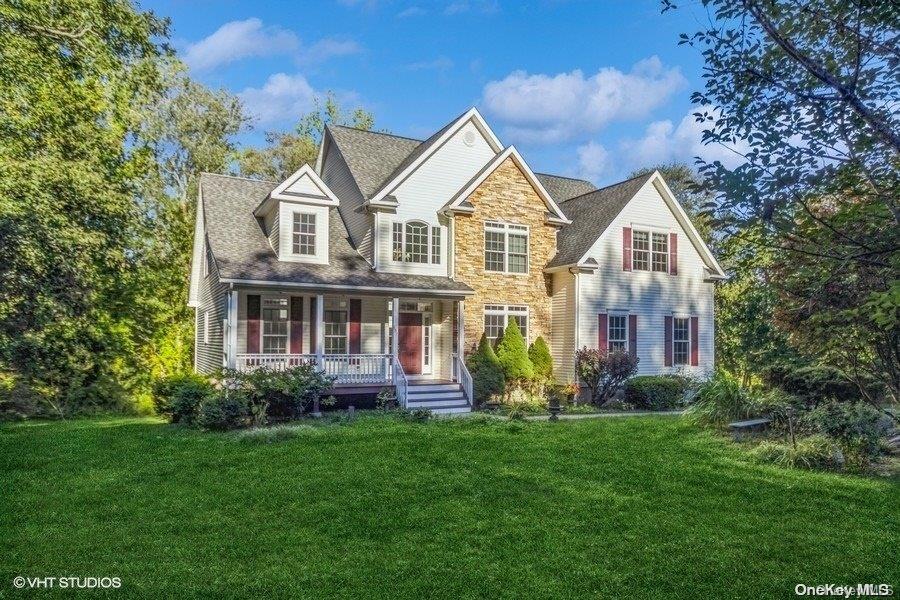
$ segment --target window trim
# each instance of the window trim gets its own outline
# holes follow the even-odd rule
[[[671,228],[637,225],[631,224],[631,272],[638,272],[671,274],[670,256],[671,252]],[[636,238],[636,233],[646,233],[648,246],[647,251],[647,268],[638,268],[636,257],[638,251],[635,246]],[[664,236],[666,247],[666,251],[663,253],[653,251],[653,234],[658,234]],[[665,270],[655,270],[653,267],[653,258],[654,254],[662,254],[665,258]]]
[[[607,312],[607,348],[607,352],[613,352],[611,345],[613,341],[611,334],[612,328],[612,318],[622,318],[625,320],[624,327],[624,340],[614,340],[617,342],[623,341],[625,346],[621,350],[625,352],[629,352],[631,340],[630,339],[630,334],[629,319],[630,313],[620,312]]]
[[[291,245],[290,254],[295,257],[302,258],[314,258],[318,256],[319,231],[318,226],[318,215],[316,212],[294,209],[291,214],[291,236],[290,241]],[[295,240],[295,236],[302,236],[305,235],[312,235],[312,240],[313,254],[294,251],[295,246],[303,246],[300,242]],[[312,217],[313,234],[297,232],[295,229],[300,223],[296,221],[298,216],[308,216]]]
[[[426,266],[439,266],[443,264],[443,239],[442,228],[440,224],[435,225],[421,219],[411,219],[403,221],[391,221],[391,249],[390,253],[391,261],[404,264]],[[425,259],[423,262],[407,260],[407,226],[414,224],[426,227],[425,238]],[[438,243],[436,255],[435,253],[435,237]],[[399,256],[397,247],[398,241],[400,245]]]
[[[266,321],[264,317],[266,308],[266,300],[278,300],[287,299],[286,309],[288,313],[285,321],[286,325],[286,337],[285,350],[282,354],[290,354],[290,340],[291,330],[290,307],[290,297],[272,294],[266,295],[260,294],[260,301],[259,332],[259,345],[260,353],[266,355],[277,355],[280,353],[268,352],[265,351],[265,325]],[[270,334],[271,338],[276,334]]]
[[[672,314],[671,350],[672,356],[672,368],[678,368],[691,367],[691,348],[692,344],[691,321],[692,315]],[[676,320],[682,320],[686,322],[686,329],[687,335],[684,340],[676,340],[675,334],[676,326]],[[687,349],[685,355],[685,362],[681,363],[677,362],[675,348],[677,343],[687,343]]]
[[[485,272],[494,273],[499,273],[511,275],[528,276],[530,273],[530,225],[501,221],[485,220],[483,223],[483,263]],[[495,233],[501,233],[503,237],[504,248],[502,252],[504,268],[501,270],[489,269],[487,265],[487,237],[488,231]],[[512,235],[522,235],[524,232],[525,242],[525,270],[521,272],[509,270],[509,261],[510,251],[509,238],[512,231]],[[492,250],[491,252],[499,252]],[[518,255],[521,253],[514,253]]]
[[[512,304],[484,304],[482,314],[482,330],[486,333],[487,329],[485,319],[488,315],[498,315],[503,316],[503,324],[502,328],[505,332],[510,316],[520,316],[524,315],[526,319],[526,324],[524,338],[525,338],[526,348],[529,344],[531,324],[530,305]],[[487,338],[493,344],[497,338]],[[520,310],[509,310],[512,309],[524,309],[524,311]],[[503,307],[500,309],[488,307]]]
[[[342,308],[323,308],[322,329],[322,343],[323,354],[327,355],[340,356],[350,355],[350,331],[349,306]],[[327,352],[326,343],[329,337],[334,338],[341,337],[336,335],[329,336],[326,332],[326,325],[329,323],[325,317],[327,312],[341,312],[345,314],[345,332],[344,336],[346,349],[344,353]]]

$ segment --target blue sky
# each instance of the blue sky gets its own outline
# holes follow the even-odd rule
[[[376,128],[422,139],[471,106],[476,105],[505,144],[516,144],[534,170],[586,177],[600,184],[615,182],[642,165],[675,159],[692,161],[694,155],[720,159],[722,150],[700,146],[700,129],[691,116],[690,92],[700,87],[702,63],[696,49],[677,45],[678,33],[694,31],[705,16],[696,5],[661,14],[657,0],[504,2],[500,0],[323,0],[319,2],[242,2],[231,0],[144,0],[140,6],[172,19],[172,42],[197,79],[215,87],[224,87],[241,96],[256,121],[253,130],[241,137],[242,144],[260,144],[265,130],[288,130],[311,105],[311,97],[333,89],[346,106],[361,105],[376,114]]]

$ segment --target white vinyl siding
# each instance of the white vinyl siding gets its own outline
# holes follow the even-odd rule
[[[227,289],[225,285],[220,282],[215,268],[212,264],[210,276],[200,279],[198,293],[198,305],[195,311],[195,346],[194,366],[197,373],[210,374],[224,366],[223,322],[226,317],[226,303]]]
[[[339,211],[346,225],[352,241],[366,260],[373,262],[373,237],[374,221],[373,214],[365,210],[361,210],[364,199],[350,173],[345,160],[336,146],[330,143],[322,164],[322,172],[318,174],[340,200]]]
[[[714,343],[713,283],[705,281],[704,263],[682,227],[653,184],[648,182],[614,220],[587,254],[598,262],[600,267],[595,274],[580,274],[578,309],[578,344],[596,349],[598,342],[598,314],[634,314],[637,318],[637,355],[640,360],[638,374],[654,374],[685,371],[697,375],[708,375],[713,371]],[[630,226],[633,232],[673,232],[679,235],[678,277],[671,277],[665,272],[648,270],[623,271],[622,266],[622,230]],[[697,315],[699,319],[699,366],[682,365],[665,368],[665,316]],[[647,261],[652,265],[652,248],[648,247]],[[652,243],[652,236],[648,236],[648,243]]]
[[[550,347],[554,365],[554,374],[556,379],[561,382],[567,383],[572,381],[574,376],[574,353],[576,349],[575,330],[576,302],[576,276],[566,271],[554,273],[552,278],[551,321]]]
[[[391,192],[398,202],[395,214],[382,214],[378,220],[377,264],[379,271],[401,273],[447,276],[449,261],[444,258],[438,263],[412,263],[393,260],[392,223],[420,220],[434,227],[440,227],[443,257],[447,256],[448,220],[437,215],[443,206],[496,154],[477,127],[471,121],[466,124],[417,169]],[[474,145],[468,146],[462,140],[467,132],[474,134]]]

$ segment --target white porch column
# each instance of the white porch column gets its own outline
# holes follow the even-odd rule
[[[398,346],[398,332],[400,299],[395,296],[392,300],[392,325],[391,329],[392,349],[392,353],[394,361],[398,360],[399,353]]]
[[[226,352],[226,366],[230,369],[235,369],[236,367],[238,316],[238,299],[239,295],[237,290],[231,289],[228,294],[226,322],[226,326],[225,330],[226,334],[225,344]]]
[[[457,328],[457,353],[461,360],[464,358],[465,345],[464,332],[464,300],[457,301],[457,312],[456,316]]]
[[[318,294],[316,297],[316,309],[314,317],[316,325],[316,338],[313,342],[314,351],[317,357],[317,362],[320,368],[324,369],[324,295]]]

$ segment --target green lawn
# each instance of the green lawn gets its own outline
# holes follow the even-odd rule
[[[112,419],[0,426],[0,596],[12,596],[13,576],[119,576],[124,584],[113,596],[229,596],[399,598],[462,597],[792,597],[796,583],[900,583],[900,485],[895,481],[786,470],[751,463],[731,444],[674,417],[598,419],[551,423],[459,419],[419,424],[369,417],[348,425],[309,426],[297,438],[264,445],[242,442],[233,434],[208,434],[179,429],[152,419]]]

